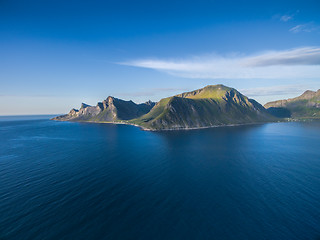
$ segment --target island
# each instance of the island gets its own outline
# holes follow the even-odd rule
[[[84,103],[83,102],[79,110],[73,109],[67,114],[56,117],[52,120],[63,121],[126,124],[137,126],[144,130],[158,131],[161,130],[171,130],[194,129],[224,126],[229,126],[260,123],[273,122],[305,117],[314,118],[320,118],[320,89],[317,92],[307,91],[299,97],[293,99],[276,101],[268,103],[264,106],[253,99],[250,99],[233,88],[219,84],[217,85],[210,85],[203,88],[169,97],[161,99],[158,103],[150,101],[141,104],[137,104],[132,101],[126,101],[110,96],[106,100],[99,102],[94,107]]]

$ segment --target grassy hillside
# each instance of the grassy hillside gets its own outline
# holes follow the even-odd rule
[[[129,121],[130,122],[141,126],[145,128],[157,130],[168,129],[181,129],[207,127],[220,125],[241,124],[260,122],[272,121],[273,119],[260,104],[253,100],[251,100],[234,89],[221,85],[213,85],[197,90],[180,94],[175,96],[163,99],[147,114],[139,118]]]

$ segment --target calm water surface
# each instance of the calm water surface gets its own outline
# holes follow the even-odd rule
[[[142,131],[135,127],[122,125],[56,122],[45,119],[7,119],[0,121],[0,240],[23,239],[173,239],[258,239],[283,239],[287,240],[320,239],[320,123],[278,123],[252,126],[230,127],[188,131],[150,132]]]

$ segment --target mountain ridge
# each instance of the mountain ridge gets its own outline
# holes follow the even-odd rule
[[[320,118],[320,89],[316,91],[307,90],[298,97],[281,100],[269,102],[264,105],[268,112],[272,114],[277,117],[284,117],[296,119],[311,118],[309,119],[316,118]]]
[[[96,122],[99,123],[123,123],[138,126],[145,130],[173,130],[203,128],[221,126],[238,125],[260,123],[271,122],[279,120],[273,116],[258,102],[245,96],[235,89],[219,84],[217,85],[211,85],[192,91],[186,92],[162,99],[156,103],[150,101],[141,104],[137,104],[132,101],[126,101],[110,96],[102,102],[98,102],[96,106],[91,106],[82,102],[80,109],[71,109],[69,113],[64,115],[53,118],[53,120],[64,121]]]
[[[82,103],[79,110],[72,108],[68,114],[63,115],[53,118],[53,120],[64,121],[79,121],[102,122],[117,122],[134,118],[141,116],[149,111],[156,103],[149,101],[145,103],[137,104],[132,101],[127,101],[123,100],[110,96],[101,102],[98,102],[96,106],[91,106],[87,104]]]
[[[139,118],[131,120],[129,122],[143,127],[148,129],[159,130],[168,130],[189,129],[240,124],[244,124],[265,122],[274,120],[272,116],[265,110],[263,106],[254,100],[250,99],[243,95],[235,89],[220,84],[218,85],[210,85],[203,88],[162,99],[146,114]]]

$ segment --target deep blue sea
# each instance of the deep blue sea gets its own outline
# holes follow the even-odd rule
[[[75,123],[50,121],[44,116],[28,118],[21,117],[0,119],[0,240],[23,239],[41,240],[52,239],[147,239],[178,239],[289,240],[320,240],[320,122],[301,123],[297,122],[231,127],[186,131],[148,132],[132,126],[105,124]]]

